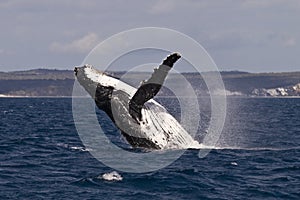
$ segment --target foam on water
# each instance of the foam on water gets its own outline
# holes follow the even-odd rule
[[[111,172],[107,173],[106,173],[101,176],[101,178],[107,181],[122,181],[123,179],[123,178],[118,172],[114,171]]]
[[[70,149],[73,150],[85,151],[89,151],[89,149],[84,148],[86,147],[76,146],[71,146]]]
[[[237,162],[231,162],[230,164],[234,166],[238,166]]]
[[[224,150],[239,150],[256,151],[277,151],[294,150],[299,150],[300,148],[300,147],[283,148],[265,147],[239,147],[233,146],[229,147],[229,146],[224,147],[218,146],[207,146],[200,143],[198,144],[200,145],[192,146],[188,147],[188,149],[196,149],[194,150],[207,149]]]

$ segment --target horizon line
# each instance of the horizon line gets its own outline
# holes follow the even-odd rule
[[[221,70],[217,71],[204,71],[200,73],[209,73],[214,72],[227,73],[231,72],[240,73],[259,74],[270,73],[299,73],[300,71],[269,71],[253,72],[249,71],[233,70]],[[73,71],[72,69],[68,69],[52,68],[40,67],[36,67],[38,68],[25,69],[6,71],[0,71],[0,73],[9,73],[24,72],[37,70],[41,70],[58,71]],[[146,71],[130,71],[133,73],[151,73],[153,72],[153,68],[152,70]],[[106,71],[108,72],[112,72],[119,73],[128,72],[128,70],[124,70],[122,71]],[[186,72],[178,71],[181,73],[199,73],[195,71],[184,71]],[[173,73],[171,72],[170,72],[171,74]]]

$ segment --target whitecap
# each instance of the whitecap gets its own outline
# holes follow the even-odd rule
[[[89,151],[89,149],[84,148],[86,147],[76,146],[70,146],[69,148],[73,150],[85,151]]]
[[[109,181],[119,181],[123,180],[123,178],[118,172],[114,171],[111,171],[113,172],[103,174],[102,177],[102,179]]]

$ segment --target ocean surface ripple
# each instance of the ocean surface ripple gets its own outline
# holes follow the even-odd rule
[[[199,159],[197,149],[187,150],[180,158],[170,165],[157,171],[146,173],[134,173],[116,172],[95,159],[84,146],[77,133],[72,116],[72,100],[68,98],[0,98],[0,132],[1,136],[0,151],[0,199],[166,199],[300,199],[300,98],[228,98],[228,113],[223,132],[216,147],[206,157]],[[107,123],[108,137],[114,143],[125,149],[130,149],[118,132]],[[200,104],[202,119],[199,130],[199,135],[195,138],[201,141],[209,118],[209,113],[205,104]],[[98,115],[100,120],[107,120],[100,111]],[[179,115],[179,111],[171,110],[172,114]]]

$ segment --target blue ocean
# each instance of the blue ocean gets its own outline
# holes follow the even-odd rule
[[[193,149],[186,150],[182,156],[166,167],[155,171],[144,173],[132,173],[124,172],[113,169],[94,158],[85,147],[76,130],[72,113],[72,98],[0,98],[0,132],[1,136],[0,151],[0,199],[296,199],[300,199],[300,98],[245,98],[233,97],[227,99],[227,115],[224,128],[218,143],[218,148],[212,149],[206,157],[198,158],[199,150]],[[117,131],[112,131],[108,137],[121,147],[129,148]],[[103,175],[114,171],[119,175],[122,179],[111,181],[104,179]],[[206,115],[203,111],[200,131],[205,131]],[[99,112],[99,118],[105,125],[107,119]],[[176,117],[178,113],[176,109],[169,111]],[[203,107],[208,105],[199,105]]]

